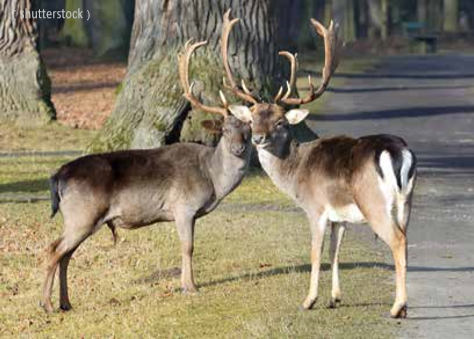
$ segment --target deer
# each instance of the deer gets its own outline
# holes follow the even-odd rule
[[[249,106],[229,105],[229,110],[243,121],[250,123],[252,131],[252,142],[256,147],[260,164],[275,185],[294,200],[297,205],[306,213],[311,228],[311,275],[309,293],[300,307],[303,311],[311,309],[317,300],[319,275],[325,228],[331,224],[330,257],[332,272],[332,285],[330,307],[336,307],[341,301],[341,292],[339,282],[339,251],[347,223],[368,223],[377,236],[390,247],[395,264],[396,278],[396,297],[390,312],[391,317],[407,317],[406,275],[407,259],[407,229],[411,212],[412,198],[416,177],[416,156],[403,139],[397,136],[380,134],[353,138],[345,135],[319,138],[306,143],[297,143],[290,127],[303,121],[309,114],[308,109],[290,108],[310,103],[319,98],[325,91],[338,65],[342,43],[338,35],[338,26],[332,20],[328,28],[312,18],[311,23],[318,34],[323,37],[325,57],[320,84],[316,89],[309,75],[309,93],[303,98],[293,95],[296,81],[297,61],[295,55],[287,51],[278,52],[290,63],[290,77],[286,84],[286,91],[281,87],[271,102],[260,101],[246,85],[244,79],[239,87],[232,75],[227,56],[228,36],[239,18],[230,19],[230,12],[224,14],[222,54],[229,88],[236,91],[242,88],[247,97],[241,96]]]
[[[136,229],[156,223],[175,221],[181,246],[182,265],[181,286],[184,293],[195,293],[197,289],[194,281],[192,265],[195,221],[210,213],[241,183],[248,168],[251,151],[251,130],[249,124],[232,115],[228,108],[229,104],[221,90],[219,94],[222,101],[222,107],[205,105],[193,92],[193,85],[189,83],[189,66],[192,53],[207,42],[192,44],[189,40],[178,58],[180,82],[186,98],[194,108],[221,116],[223,120],[206,120],[202,126],[215,132],[222,131],[222,137],[215,148],[193,143],[178,143],[154,149],[121,151],[83,156],[64,165],[50,178],[52,218],[59,210],[63,216],[64,226],[63,234],[49,245],[46,274],[43,287],[41,304],[46,312],[53,312],[51,296],[56,271],[59,265],[60,309],[67,311],[72,307],[69,298],[67,280],[67,271],[71,257],[78,247],[105,224],[111,229],[115,242],[116,238],[115,228]]]

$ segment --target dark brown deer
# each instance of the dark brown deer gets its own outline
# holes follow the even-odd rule
[[[185,96],[196,108],[223,116],[222,138],[215,148],[189,143],[180,143],[156,149],[124,151],[84,156],[64,165],[51,178],[52,217],[60,210],[64,219],[64,230],[62,235],[49,246],[46,277],[44,282],[42,305],[48,313],[54,310],[50,299],[56,270],[59,264],[60,296],[60,308],[68,311],[71,307],[68,295],[67,280],[67,271],[70,259],[79,245],[105,224],[109,226],[115,235],[115,227],[134,229],[165,221],[175,221],[182,249],[182,263],[181,284],[184,291],[191,292],[196,290],[192,268],[194,229],[196,219],[213,211],[219,203],[239,185],[246,173],[250,157],[251,141],[251,131],[250,126],[228,113],[228,102],[220,92],[224,107],[213,107],[204,105],[193,93],[188,78],[189,61],[193,52],[205,43],[186,44],[184,53],[179,56],[179,73]]]
[[[396,270],[396,298],[390,313],[394,317],[405,317],[407,309],[406,280],[407,250],[407,229],[416,174],[416,157],[400,137],[389,135],[372,135],[355,139],[345,136],[318,139],[308,143],[298,144],[291,134],[290,125],[297,124],[304,120],[309,112],[303,109],[286,110],[286,106],[311,103],[323,94],[338,64],[341,45],[337,33],[337,26],[333,23],[327,28],[312,18],[311,22],[319,35],[323,36],[325,45],[325,61],[320,85],[315,89],[309,77],[309,92],[305,98],[291,97],[295,85],[297,64],[295,56],[285,51],[279,53],[291,63],[291,75],[285,95],[282,87],[272,103],[259,103],[242,81],[242,87],[250,98],[240,97],[251,103],[251,107],[239,106],[229,106],[230,111],[242,120],[251,122],[253,142],[256,146],[261,164],[276,186],[291,197],[306,213],[311,226],[312,242],[311,259],[312,267],[309,293],[301,309],[311,309],[317,299],[321,254],[326,226],[330,222],[332,226],[330,255],[333,272],[331,304],[334,308],[341,297],[338,275],[338,256],[346,222],[368,222],[374,231],[392,249]],[[227,38],[233,26],[239,19],[230,20],[227,12],[224,18],[222,52],[231,89],[238,90],[227,61]]]

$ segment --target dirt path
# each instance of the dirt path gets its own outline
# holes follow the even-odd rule
[[[406,139],[419,156],[419,178],[409,232],[409,271],[408,278],[409,300],[409,320],[402,322],[400,337],[443,338],[447,337],[468,338],[474,334],[474,56],[447,55],[443,56],[409,57],[392,57],[384,60],[379,68],[366,74],[349,75],[343,87],[334,89],[334,94],[328,101],[326,115],[315,117],[309,125],[322,136],[339,134],[360,135],[378,133],[398,134]],[[393,263],[389,257],[387,263]]]

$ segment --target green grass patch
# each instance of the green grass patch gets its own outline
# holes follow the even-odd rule
[[[43,151],[52,150],[56,151],[73,150],[84,150],[88,143],[98,131],[75,129],[61,125],[56,122],[52,122],[42,127],[22,127],[14,124],[0,123],[0,152],[23,151]]]
[[[382,255],[367,247],[349,230],[341,250],[341,282],[344,302],[339,309],[327,309],[330,296],[331,278],[326,241],[320,285],[320,298],[313,311],[299,312],[298,307],[305,297],[309,286],[310,268],[309,262],[310,236],[306,218],[285,195],[280,192],[263,173],[253,170],[237,190],[226,199],[216,212],[199,220],[196,227],[195,276],[200,292],[196,295],[182,295],[179,290],[180,250],[174,223],[163,223],[134,231],[118,230],[121,241],[114,247],[109,230],[105,226],[81,246],[72,259],[69,272],[70,294],[74,309],[70,313],[58,312],[48,316],[38,305],[45,268],[45,249],[62,231],[62,216],[50,220],[50,201],[28,202],[49,197],[48,178],[59,166],[74,158],[66,155],[28,155],[28,151],[69,150],[83,150],[95,132],[75,130],[55,124],[40,129],[23,129],[13,126],[0,125],[0,152],[26,151],[21,157],[0,157],[0,337],[89,338],[125,338],[129,337],[154,338],[384,338],[394,333],[394,322],[387,318],[394,291],[393,273],[372,263],[384,262]],[[53,302],[58,307],[58,282],[56,278]]]
[[[46,246],[62,233],[62,218],[49,219],[49,201],[30,203],[2,202],[0,208],[0,332],[2,337],[95,337],[248,338],[367,337],[372,338],[387,337],[392,330],[392,322],[387,317],[394,288],[390,270],[375,267],[370,263],[382,261],[381,255],[370,250],[349,233],[343,245],[341,277],[343,296],[342,308],[334,310],[326,309],[330,295],[330,276],[328,255],[325,250],[320,288],[320,299],[313,311],[301,312],[297,308],[306,296],[309,282],[309,230],[305,216],[260,173],[253,171],[216,212],[199,220],[196,230],[195,271],[200,293],[194,296],[182,295],[179,290],[180,250],[174,223],[164,223],[134,231],[119,230],[120,240],[118,246],[113,246],[110,232],[104,227],[80,247],[73,258],[70,269],[70,294],[74,308],[71,312],[46,315],[38,306],[45,266],[44,259]],[[47,195],[47,176],[69,157],[22,157],[0,161],[0,185],[2,192]],[[56,280],[53,302],[57,306],[58,285]]]

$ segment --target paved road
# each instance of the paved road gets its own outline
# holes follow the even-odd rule
[[[400,337],[443,338],[474,338],[474,56],[444,55],[439,56],[391,57],[383,60],[379,68],[364,74],[356,75],[338,75],[347,78],[343,86],[335,89],[326,107],[326,114],[313,118],[308,125],[322,136],[341,134],[357,136],[376,133],[389,133],[399,135],[406,139],[419,157],[419,176],[409,234],[409,271],[408,278],[409,300],[409,319],[402,323]]]

